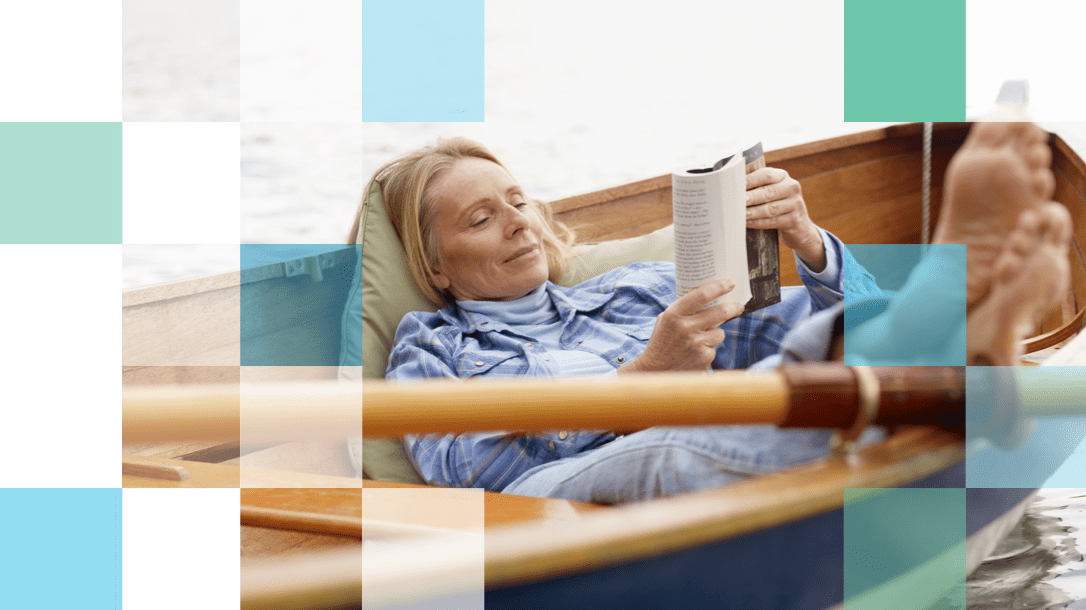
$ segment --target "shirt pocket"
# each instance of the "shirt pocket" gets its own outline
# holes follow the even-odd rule
[[[623,332],[629,336],[640,341],[647,341],[651,338],[655,325],[656,320],[654,319],[645,323],[628,325],[623,328]]]
[[[497,377],[509,377],[523,375],[527,368],[527,362],[516,353],[491,351],[483,352],[464,352],[457,359],[457,375],[461,378],[467,378],[482,375]]]

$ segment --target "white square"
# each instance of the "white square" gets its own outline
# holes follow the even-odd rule
[[[240,225],[240,128],[238,123],[124,123],[123,131],[123,243],[129,244],[238,244]]]
[[[356,122],[361,120],[363,79],[361,58],[363,29],[361,3],[353,0],[320,0],[302,3],[285,0],[241,0],[241,117],[244,122],[263,121],[323,121]]]
[[[123,560],[123,608],[152,608],[156,610],[219,610],[237,610],[240,597],[240,493],[238,489],[157,489],[127,488],[122,490]]]

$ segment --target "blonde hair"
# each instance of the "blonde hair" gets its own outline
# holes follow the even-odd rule
[[[395,158],[376,171],[372,179],[379,183],[387,213],[404,248],[408,265],[415,283],[424,296],[438,307],[454,299],[436,286],[434,269],[440,259],[440,250],[433,230],[434,208],[432,197],[427,188],[433,180],[448,171],[461,159],[478,158],[490,161],[508,170],[485,146],[468,138],[456,137],[452,138],[439,138],[435,144],[415,150]],[[571,246],[575,236],[569,228],[555,218],[549,204],[528,197],[531,207],[542,219],[542,241],[547,256],[550,281],[557,281],[565,270],[567,260],[572,256]],[[348,244],[356,243],[364,198],[348,237]]]

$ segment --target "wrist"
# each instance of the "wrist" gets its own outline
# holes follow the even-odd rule
[[[826,267],[827,263],[825,245],[820,231],[812,222],[811,230],[803,241],[800,246],[793,249],[799,257],[810,270],[816,273],[823,271]]]

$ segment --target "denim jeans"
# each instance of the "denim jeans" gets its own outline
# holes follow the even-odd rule
[[[652,428],[624,436],[596,449],[532,468],[504,489],[502,493],[603,503],[617,503],[637,501],[726,485],[755,475],[769,473],[823,457],[829,453],[830,430],[781,430],[769,425],[674,428]],[[870,428],[860,440],[864,445],[884,436],[881,430]]]

